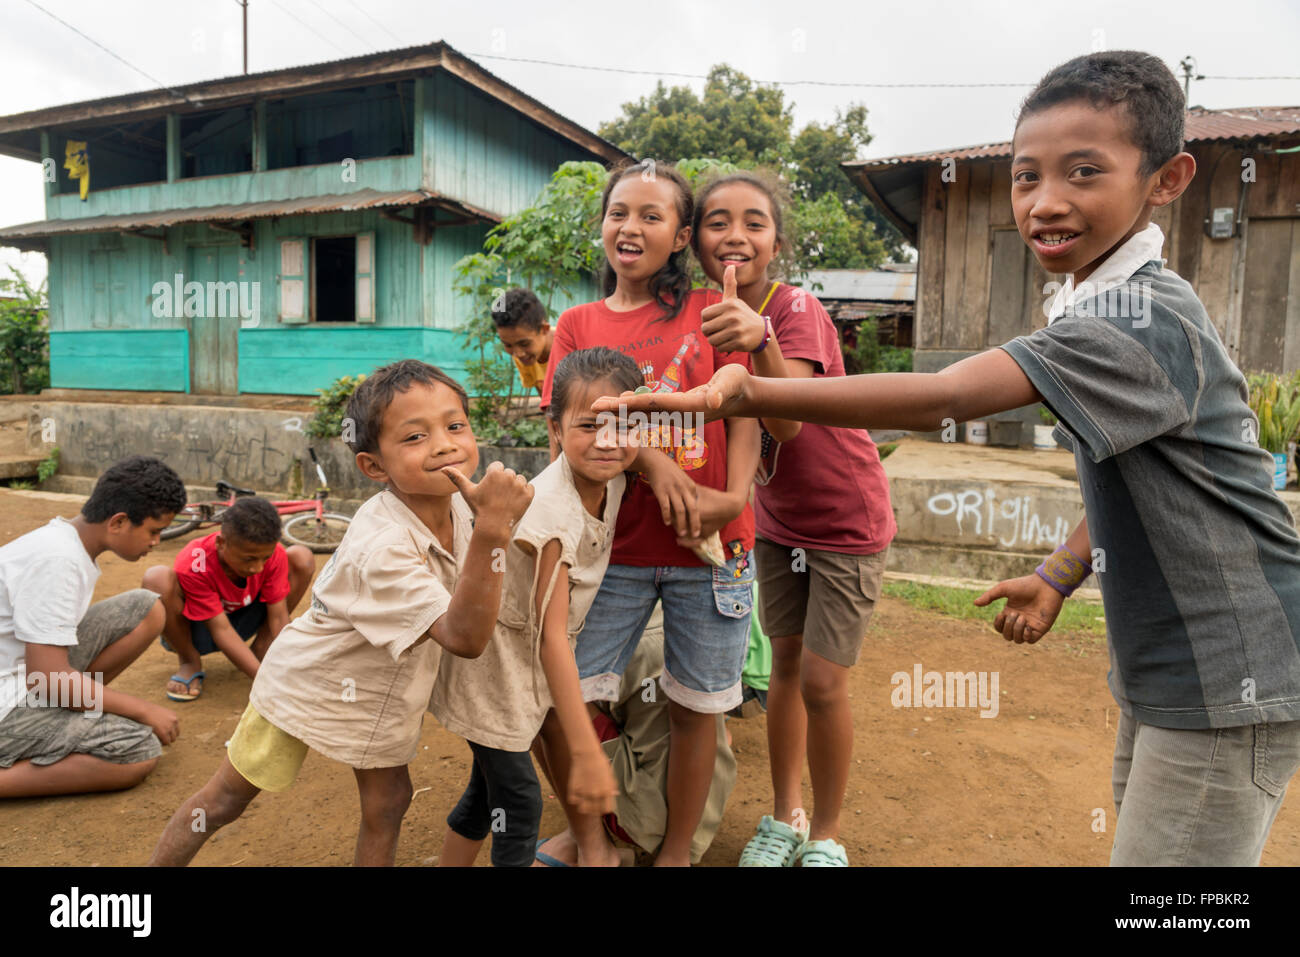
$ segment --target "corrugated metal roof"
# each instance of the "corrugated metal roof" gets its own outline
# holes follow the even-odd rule
[[[836,269],[832,270],[812,270],[803,275],[803,284],[821,299],[915,302],[917,273],[875,270]],[[816,289],[814,284],[821,284],[821,290]]]
[[[490,222],[499,222],[499,217],[428,190],[386,192],[363,188],[352,193],[240,204],[190,208],[34,222],[0,229],[0,246],[12,241],[37,239],[60,235],[160,228],[195,222],[238,222],[260,218],[430,204]]]
[[[1285,107],[1246,107],[1217,110],[1194,108],[1186,113],[1185,142],[1192,142],[1269,137],[1300,133],[1300,106]],[[870,171],[890,167],[937,162],[945,159],[964,160],[1010,158],[1011,142],[1007,141],[842,163],[846,170]]]

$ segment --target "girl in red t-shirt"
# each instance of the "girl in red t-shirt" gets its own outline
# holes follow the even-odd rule
[[[693,493],[662,507],[644,481],[633,481],[619,512],[609,567],[577,641],[576,655],[585,701],[618,700],[622,674],[658,601],[664,609],[665,665],[659,685],[670,702],[671,730],[667,829],[656,859],[659,865],[689,865],[692,838],[702,816],[713,775],[717,715],[741,703],[741,678],[752,607],[753,514],[747,501],[758,458],[759,428],[754,420],[703,421],[666,419],[620,423],[640,431],[694,481]],[[604,299],[569,309],[559,317],[541,405],[548,406],[554,369],[569,351],[598,346],[614,348],[634,358],[649,386],[660,391],[685,391],[707,382],[717,368],[732,362],[747,364],[745,355],[725,354],[709,344],[701,328],[701,312],[719,296],[707,290],[691,290],[686,266],[693,208],[690,187],[673,167],[648,160],[612,171],[603,195],[601,236],[606,256]],[[723,548],[722,564],[708,564],[692,550],[717,532]],[[598,819],[570,820],[576,836],[601,826]],[[602,860],[584,859],[584,865],[616,861],[611,847]]]
[[[848,856],[836,839],[852,750],[853,730],[847,690],[848,669],[856,662],[879,589],[888,545],[896,530],[885,476],[875,446],[866,430],[838,429],[786,421],[764,421],[763,466],[755,496],[759,616],[773,648],[767,723],[774,796],[774,815],[764,816],[741,857],[741,866],[846,866]],[[778,186],[762,176],[743,171],[713,180],[698,193],[691,241],[707,275],[724,286],[724,301],[705,309],[703,330],[713,346],[754,351],[754,373],[766,376],[816,377],[845,375],[838,335],[825,309],[812,294],[769,279],[769,266],[785,244]],[[801,780],[806,755],[815,798],[815,814],[810,823],[803,809]]]

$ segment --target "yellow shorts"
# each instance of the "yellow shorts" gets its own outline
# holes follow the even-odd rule
[[[227,755],[232,765],[245,779],[261,790],[274,792],[286,790],[293,782],[302,765],[308,751],[308,745],[267,721],[250,702],[244,712],[230,742]]]

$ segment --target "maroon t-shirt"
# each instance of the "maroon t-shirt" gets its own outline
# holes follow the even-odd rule
[[[875,445],[866,430],[828,427],[804,422],[796,438],[778,447],[774,471],[768,484],[755,489],[756,535],[777,544],[853,554],[871,554],[886,548],[898,530],[891,506],[888,482]],[[784,357],[811,361],[815,378],[845,375],[839,339],[834,324],[818,299],[803,289],[781,284],[765,310]]]

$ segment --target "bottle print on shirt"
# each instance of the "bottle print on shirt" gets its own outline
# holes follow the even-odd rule
[[[699,470],[707,463],[708,444],[694,427],[686,427],[681,423],[678,432],[679,442],[674,442],[674,424],[660,422],[657,432],[647,435],[648,443],[673,457],[678,466],[684,471]],[[683,378],[683,372],[689,370],[700,353],[699,339],[694,332],[684,334],[682,344],[657,381],[653,375],[653,366],[649,361],[640,366],[646,385],[657,393],[669,393],[679,391]]]

